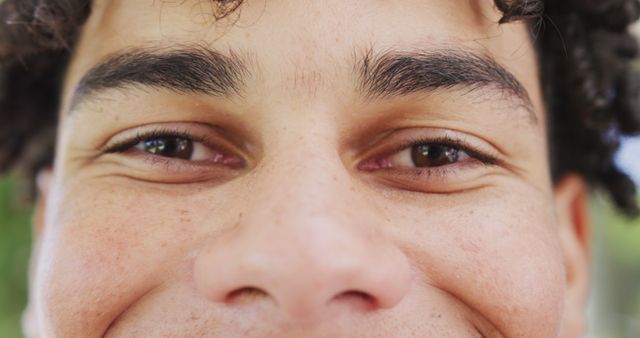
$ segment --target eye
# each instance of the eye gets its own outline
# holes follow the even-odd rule
[[[409,151],[412,163],[416,167],[438,167],[458,162],[460,160],[465,160],[470,157],[463,151],[451,146],[439,144],[418,144],[404,151]]]
[[[433,172],[436,170],[462,169],[477,165],[494,165],[498,163],[497,159],[486,152],[481,151],[459,139],[446,136],[446,137],[430,139],[416,139],[405,143],[401,142],[399,146],[389,146],[390,150],[382,151],[381,155],[375,156],[359,164],[359,168],[366,171],[373,171],[381,169],[388,169],[411,170],[418,172]]]
[[[193,161],[200,161],[219,158],[223,155],[212,150],[201,142],[182,137],[168,136],[161,136],[139,141],[133,148],[146,153],[158,156]]]
[[[403,190],[428,193],[448,193],[464,191],[483,186],[483,177],[490,173],[494,173],[502,167],[500,158],[487,143],[476,137],[450,131],[445,131],[434,129],[409,129],[400,131],[389,136],[375,147],[374,154],[358,164],[358,169],[368,173],[368,177],[387,186]]]
[[[484,162],[482,156],[475,153],[472,149],[466,150],[465,146],[454,144],[456,143],[444,143],[440,141],[428,142],[430,141],[422,141],[405,146],[396,152],[377,159],[376,161],[379,168],[425,169],[426,170],[433,168],[443,167],[460,163],[480,162]]]
[[[203,163],[222,164],[234,167],[242,166],[243,161],[240,157],[232,155],[223,151],[216,147],[204,137],[197,136],[186,131],[182,132],[173,130],[152,130],[139,133],[132,137],[106,147],[104,153],[117,153],[135,155],[149,156],[155,160],[172,161],[180,161],[196,163]]]
[[[184,159],[187,160],[191,158],[194,149],[194,145],[192,141],[187,139],[174,137],[163,137],[161,138],[155,138],[139,142],[135,147],[138,149],[148,153],[165,157]]]

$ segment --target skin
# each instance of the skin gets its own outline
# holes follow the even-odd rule
[[[500,14],[489,1],[248,1],[235,14],[218,21],[212,19],[210,6],[201,1],[96,1],[73,56],[64,84],[55,166],[41,175],[29,308],[25,315],[25,331],[29,337],[540,337],[577,337],[584,333],[583,310],[586,296],[588,225],[583,179],[569,174],[554,186],[550,179],[544,110],[531,38],[525,23],[497,24]],[[453,89],[368,100],[357,90],[353,73],[354,50],[439,50],[445,48],[461,48],[488,55],[513,74],[529,94],[534,118],[512,100],[482,88],[473,91]],[[242,54],[251,71],[242,94],[226,98],[138,86],[107,90],[71,108],[76,87],[86,73],[110,54],[137,47],[166,47],[196,44]],[[239,166],[205,162],[199,166],[138,151],[104,154],[102,146],[144,130],[158,128],[185,130],[212,140],[213,146],[244,162]],[[407,149],[396,149],[416,137],[433,139],[446,135],[499,158],[499,164],[485,165],[472,158],[438,168],[411,169]],[[366,164],[381,156],[394,163],[390,168],[370,168]],[[214,148],[203,146],[208,155]]]

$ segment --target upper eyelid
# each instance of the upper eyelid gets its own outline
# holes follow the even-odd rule
[[[461,138],[446,136],[446,137],[420,138],[413,138],[412,140],[402,143],[391,150],[383,151],[379,154],[368,158],[376,158],[392,156],[402,151],[409,150],[411,147],[422,144],[436,144],[451,147],[464,152],[471,157],[481,161],[482,163],[490,165],[496,165],[501,163],[501,160],[493,154],[486,152],[488,151],[479,150]]]
[[[422,142],[425,143],[439,143],[455,145],[458,148],[463,147],[464,150],[471,150],[471,154],[480,154],[498,164],[504,164],[506,154],[492,142],[487,140],[481,136],[461,130],[432,126],[409,126],[386,131],[383,136],[372,143],[362,143],[362,146],[358,146],[359,150],[354,158],[355,162],[360,163],[376,157],[387,156]]]
[[[134,136],[125,137],[121,140],[106,143],[102,150],[103,153],[116,153],[125,151],[129,148],[131,148],[140,142],[146,139],[151,139],[155,137],[169,137],[184,138],[194,142],[201,142],[210,147],[214,147],[208,140],[206,136],[201,135],[192,131],[166,128],[167,129],[160,128],[152,129],[145,131],[138,131]]]

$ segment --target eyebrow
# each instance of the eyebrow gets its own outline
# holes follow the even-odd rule
[[[203,46],[189,46],[180,48],[166,49],[157,48],[153,49],[138,48],[125,51],[111,56],[88,71],[80,81],[76,88],[71,105],[71,109],[97,92],[108,89],[121,88],[138,85],[167,89],[182,93],[199,93],[224,97],[235,95],[241,95],[244,84],[243,80],[250,74],[243,58],[236,53],[230,52],[228,56]]]
[[[391,51],[378,54],[368,49],[356,64],[356,72],[359,79],[359,85],[362,95],[371,100],[400,96],[423,92],[429,92],[441,89],[466,89],[472,91],[486,89],[505,94],[504,99],[515,99],[516,104],[527,111],[528,119],[535,123],[537,120],[530,97],[525,88],[514,75],[489,56],[459,49],[439,49],[441,50],[401,52]]]
[[[483,89],[505,94],[528,112],[528,118],[535,123],[537,119],[531,100],[525,88],[514,75],[489,56],[459,49],[444,49],[406,52],[392,51],[376,53],[370,48],[360,57],[355,66],[359,92],[369,100],[381,99],[423,92],[431,92],[441,89],[466,89],[472,91]],[[181,93],[194,93],[224,97],[241,95],[245,85],[244,81],[250,74],[246,59],[234,52],[224,54],[207,47],[197,45],[172,48],[133,48],[110,56],[87,72],[76,87],[69,111],[99,91],[130,86],[139,86],[161,88]]]

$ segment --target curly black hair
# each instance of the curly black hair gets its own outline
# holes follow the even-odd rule
[[[555,181],[570,171],[581,175],[593,186],[607,191],[618,208],[627,215],[634,216],[640,213],[636,200],[636,188],[630,178],[615,166],[614,157],[623,136],[640,134],[640,74],[632,65],[638,53],[638,44],[628,28],[640,15],[640,1],[634,0],[495,0],[495,5],[503,14],[500,24],[523,19],[529,23],[538,53],[541,80],[548,114],[552,173]],[[4,0],[0,6],[0,172],[17,167],[31,174],[52,160],[61,78],[80,28],[91,12],[91,0]],[[244,0],[208,0],[215,7],[214,16],[219,19],[233,13]]]

